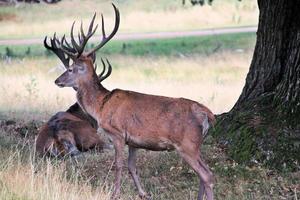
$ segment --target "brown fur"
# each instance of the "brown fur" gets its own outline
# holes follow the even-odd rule
[[[63,156],[68,154],[72,154],[72,152],[69,152],[68,148],[64,146],[64,142],[68,144],[81,151],[86,151],[95,148],[101,150],[105,146],[104,142],[97,133],[97,126],[96,121],[82,111],[78,104],[76,103],[69,108],[66,112],[59,112],[52,116],[49,121],[40,128],[38,136],[36,140],[36,149],[39,154],[43,155],[48,154],[48,155]]]
[[[121,171],[122,166],[123,148],[126,143],[129,147],[129,170],[139,191],[140,196],[147,196],[141,186],[136,173],[135,162],[135,154],[136,148],[140,148],[158,151],[167,150],[176,150],[181,156],[197,173],[202,183],[199,188],[199,194],[198,199],[202,199],[204,190],[207,196],[207,199],[212,200],[213,196],[212,188],[213,182],[213,176],[211,172],[200,156],[200,149],[203,138],[203,133],[209,127],[208,123],[213,124],[215,120],[213,113],[205,106],[189,99],[158,96],[117,89],[110,91],[106,89],[97,81],[97,77],[93,67],[92,60],[82,54],[78,60],[74,60],[74,64],[70,66],[71,70],[62,74],[55,82],[60,87],[68,86],[77,88],[77,100],[80,106],[99,123],[98,124],[112,139],[115,148],[116,170],[115,189],[112,197],[116,197],[120,194]],[[78,69],[81,68],[81,73]]]

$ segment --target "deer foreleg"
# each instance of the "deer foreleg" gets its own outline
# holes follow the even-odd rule
[[[135,185],[138,190],[139,194],[139,196],[143,198],[143,197],[147,197],[147,193],[143,190],[139,180],[139,177],[137,173],[136,164],[136,155],[137,149],[129,146],[128,164],[128,169],[133,179]]]
[[[123,163],[123,153],[124,145],[125,145],[123,141],[118,139],[114,139],[113,141],[115,152],[115,168],[116,166],[115,173],[115,178],[114,187],[114,191],[112,195],[112,199],[116,199],[119,198],[120,194],[121,183],[121,179]]]

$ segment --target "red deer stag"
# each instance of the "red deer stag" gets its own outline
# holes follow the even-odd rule
[[[105,143],[101,137],[97,133],[97,122],[93,118],[83,111],[77,103],[74,103],[68,110],[64,112],[59,112],[52,116],[48,122],[41,127],[36,140],[36,150],[40,155],[61,156],[69,155],[73,156],[77,155],[81,152],[86,151],[93,149],[101,150],[103,149],[110,148],[110,145]],[[60,57],[65,67],[68,69],[69,63],[68,57],[64,57],[64,53],[58,48],[59,44],[60,44],[55,35],[50,40],[50,46],[47,44],[47,36],[44,41],[44,46],[48,49],[52,51]],[[103,66],[103,70],[98,76],[100,82],[106,79],[111,73],[112,69],[109,64],[107,72],[106,67],[104,62],[102,61]],[[93,62],[95,62],[95,56],[93,55]]]
[[[94,21],[94,17],[91,23],[87,36],[81,31],[79,35],[79,45],[75,40],[73,36],[73,25],[71,31],[71,38],[74,48],[70,49],[65,39],[62,40],[60,48],[74,61],[68,70],[55,80],[55,84],[61,87],[73,87],[77,88],[77,101],[81,107],[95,119],[103,132],[111,137],[115,151],[115,160],[116,170],[114,186],[113,198],[117,198],[120,193],[120,188],[123,157],[125,143],[129,147],[128,168],[131,175],[141,197],[147,197],[147,195],[141,186],[136,168],[136,152],[138,148],[148,149],[156,151],[171,150],[176,150],[179,154],[195,171],[198,175],[201,181],[199,188],[198,199],[203,199],[204,192],[209,200],[213,200],[213,175],[201,157],[200,152],[200,147],[204,136],[207,132],[210,125],[214,123],[215,119],[213,114],[207,107],[194,101],[182,98],[173,98],[144,94],[131,91],[116,89],[110,91],[97,81],[97,76],[93,66],[93,60],[89,57],[111,39],[118,29],[119,21],[119,14],[118,9],[114,6],[116,17],[116,23],[113,32],[107,37],[104,30],[103,17],[102,18],[102,40],[99,45],[92,49],[84,52],[85,46],[88,40],[96,30],[92,28]]]

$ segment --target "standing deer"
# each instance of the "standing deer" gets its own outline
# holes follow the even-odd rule
[[[139,193],[140,197],[148,197],[140,183],[136,168],[136,151],[140,148],[157,151],[172,150],[176,150],[183,159],[193,168],[200,178],[200,183],[198,197],[199,200],[203,199],[204,192],[208,200],[213,200],[213,175],[201,157],[200,152],[200,146],[210,126],[215,120],[213,113],[205,106],[194,101],[182,98],[173,98],[144,94],[132,91],[117,89],[109,91],[97,80],[97,76],[93,66],[91,55],[106,44],[114,35],[117,32],[120,20],[118,9],[113,5],[115,11],[116,19],[115,25],[111,34],[106,37],[102,15],[102,40],[96,47],[88,51],[83,51],[88,40],[95,32],[97,27],[93,30],[94,16],[90,24],[87,36],[86,37],[82,29],[78,36],[79,43],[76,42],[73,35],[73,24],[71,30],[71,37],[72,47],[68,43],[63,36],[60,45],[60,50],[73,60],[73,64],[59,77],[55,80],[55,84],[61,87],[73,87],[77,89],[76,95],[78,104],[97,121],[99,128],[104,133],[110,136],[114,145],[115,153],[115,166],[116,164],[113,198],[117,198],[120,193],[120,188],[124,146],[128,145],[129,150],[128,163],[128,168]]]

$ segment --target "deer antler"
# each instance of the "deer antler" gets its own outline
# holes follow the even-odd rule
[[[78,34],[78,44],[74,38],[74,29],[75,21],[73,22],[70,35],[71,36],[71,40],[72,48],[71,46],[67,41],[64,35],[60,43],[61,50],[73,59],[75,59],[79,57],[84,51],[84,49],[88,41],[95,33],[98,27],[98,25],[97,24],[95,28],[93,28],[95,19],[96,17],[96,13],[95,13],[89,26],[88,32],[86,36],[83,30],[83,26],[81,22],[80,31]],[[87,53],[85,54],[88,56],[92,54],[99,49],[105,45],[116,33],[119,27],[120,21],[120,16],[119,11],[114,4],[112,4],[115,12],[115,18],[116,16],[115,22],[115,26],[113,30],[110,35],[106,37],[104,26],[104,19],[102,14],[101,13],[102,23],[102,39],[101,43]]]
[[[101,13],[102,25],[102,38],[101,43],[87,53],[87,56],[93,53],[104,46],[116,33],[118,30],[120,22],[120,15],[119,11],[114,4],[112,4],[115,12],[115,25],[113,30],[109,36],[107,38],[106,36],[104,26],[105,26],[104,23],[104,19],[102,14]]]
[[[106,61],[108,65],[108,71],[106,72],[105,73],[106,69],[106,65],[103,59],[101,57],[101,61],[103,66],[102,72],[98,75],[99,82],[101,82],[107,78],[108,77],[109,77],[112,71],[112,67],[109,61],[108,60],[107,58]],[[95,72],[97,68],[97,65],[95,65]]]
[[[54,33],[53,38],[50,38],[50,46],[48,45],[47,40],[48,40],[47,36],[45,37],[44,42],[44,47],[48,49],[49,50],[53,51],[60,59],[66,68],[70,67],[69,66],[70,57],[68,57],[60,47],[61,46],[61,42],[56,37],[56,33]]]

